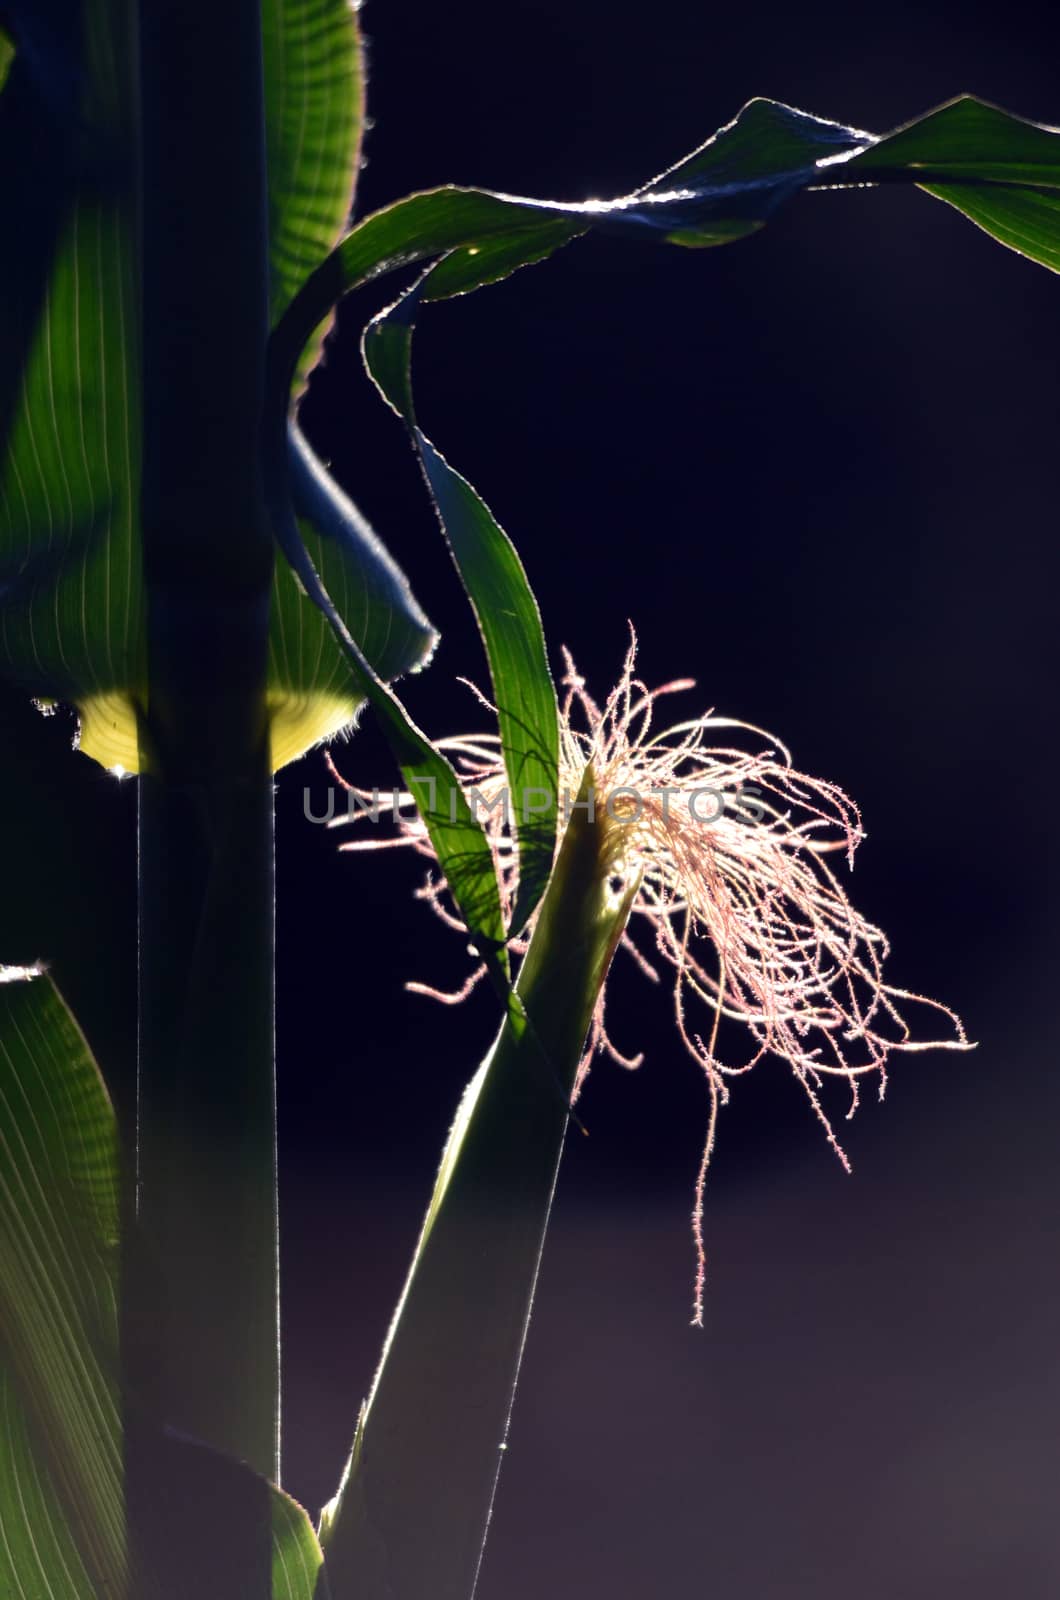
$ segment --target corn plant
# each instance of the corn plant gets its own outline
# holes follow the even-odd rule
[[[603,988],[613,958],[669,970],[676,1028],[707,1084],[712,1115],[696,1189],[694,1320],[703,1305],[702,1195],[718,1111],[732,1078],[767,1053],[787,1061],[842,1159],[821,1090],[828,1077],[881,1077],[893,1051],[968,1044],[955,1015],[888,982],[883,934],[851,905],[832,859],[850,860],[862,834],[856,807],[836,785],[798,772],[780,742],[727,718],[691,713],[659,732],[659,703],[687,684],[646,687],[632,641],[615,689],[598,703],[567,656],[557,694],[541,617],[519,556],[484,501],[419,428],[410,373],[414,327],[431,302],[483,289],[590,234],[702,251],[747,240],[802,191],[912,183],[1032,260],[1060,271],[1060,136],[973,98],[959,98],[882,137],[757,99],[688,156],[624,197],[575,205],[452,186],[407,196],[350,224],[365,108],[362,57],[349,0],[240,0],[202,9],[167,0],[18,0],[0,39],[0,128],[7,224],[0,260],[0,670],[7,686],[8,785],[47,808],[23,703],[76,708],[79,751],[67,753],[69,795],[90,817],[89,764],[136,779],[139,954],[115,936],[105,865],[71,844],[55,811],[55,861],[8,872],[0,1018],[0,1593],[19,1598],[249,1596],[288,1600],[469,1600],[476,1583],[563,1142],[590,1056],[610,1052]],[[498,1036],[459,1104],[406,1283],[336,1491],[316,1522],[281,1488],[273,1007],[273,772],[351,727],[368,706],[394,753],[392,841],[418,851],[434,869],[426,896],[474,949],[472,974],[495,994]],[[436,635],[407,580],[300,433],[296,413],[341,298],[391,273],[395,298],[364,329],[366,371],[407,431],[486,652],[479,733],[431,736],[414,724],[391,684],[428,663]],[[113,1093],[136,1035],[136,1107]],[[350,789],[353,822],[379,798]]]

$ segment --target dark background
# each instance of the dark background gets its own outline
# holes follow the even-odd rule
[[[699,702],[777,731],[804,769],[837,780],[861,803],[869,834],[850,890],[893,939],[892,981],[941,997],[962,1012],[978,1052],[896,1058],[888,1099],[839,1129],[856,1171],[845,1177],[788,1073],[768,1063],[734,1086],[709,1184],[707,1329],[687,1327],[694,1267],[687,1219],[707,1111],[704,1084],[677,1041],[666,998],[623,965],[612,984],[615,1037],[648,1057],[635,1075],[601,1062],[591,1077],[563,1170],[479,1600],[642,1600],[701,1591],[728,1600],[1053,1596],[1060,1588],[1055,1486],[1060,1416],[1055,959],[1051,888],[1054,813],[1055,533],[1060,289],[1054,276],[1005,250],[946,207],[918,193],[856,191],[803,197],[752,241],[707,253],[591,238],[496,288],[425,314],[415,356],[421,421],[442,450],[481,490],[523,554],[555,656],[564,642],[601,695],[614,681],[633,619],[648,682],[694,674]],[[372,118],[359,209],[447,180],[568,199],[620,194],[672,163],[759,93],[880,132],[963,90],[1060,124],[1056,20],[1047,6],[695,7],[667,0],[636,10],[597,0],[366,7]],[[318,754],[279,775],[279,992],[287,1487],[313,1507],[332,1492],[402,1278],[458,1093],[496,1026],[489,996],[452,1011],[403,992],[406,977],[456,984],[467,969],[462,944],[411,898],[421,874],[412,858],[337,856],[338,836],[303,820],[303,787],[322,803],[328,778]],[[403,564],[444,638],[431,671],[401,686],[410,710],[435,735],[481,724],[458,673],[486,681],[481,649],[404,438],[360,374],[357,338],[385,291],[348,306],[302,412],[307,433]],[[368,785],[392,781],[388,753],[369,721],[338,759]],[[131,818],[131,793],[93,791],[102,853]],[[77,872],[64,828],[56,823],[53,871]]]

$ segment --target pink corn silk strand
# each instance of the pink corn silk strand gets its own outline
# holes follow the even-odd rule
[[[651,691],[635,674],[636,638],[633,630],[619,680],[602,707],[592,699],[566,650],[561,703],[560,802],[570,804],[587,764],[592,766],[597,819],[609,830],[609,870],[617,886],[640,879],[631,917],[619,945],[648,979],[659,982],[659,969],[643,947],[672,973],[673,1014],[682,1045],[704,1074],[709,1096],[707,1131],[695,1185],[692,1224],[696,1263],[692,1322],[702,1324],[706,1264],[702,1205],[719,1110],[728,1100],[728,1083],[770,1054],[788,1062],[843,1167],[851,1169],[820,1095],[826,1077],[843,1077],[850,1089],[849,1119],[857,1107],[859,1079],[875,1073],[882,1099],[890,1052],[970,1047],[961,1020],[943,1004],[884,982],[887,937],[853,907],[827,857],[841,851],[850,867],[863,834],[858,808],[836,784],[797,772],[785,747],[762,730],[708,713],[653,733],[659,700],[695,688],[693,679],[675,680]],[[505,797],[507,780],[497,734],[458,735],[438,741],[476,805],[493,854],[506,921],[518,888],[519,860]],[[343,849],[378,849],[404,844],[434,862],[434,853],[411,794],[400,794],[394,812],[396,834],[348,843]],[[573,1095],[577,1099],[595,1054],[632,1069],[644,1059],[621,1052],[606,1030],[606,984],[598,996]],[[927,1007],[947,1021],[951,1038],[916,1041],[900,1007],[902,1003]],[[465,934],[442,877],[430,872],[417,894],[451,928]],[[721,1060],[716,1046],[721,1019],[743,1025],[750,1043],[742,1061]],[[464,1000],[486,972],[479,964],[455,993],[417,982],[406,987],[450,1005]],[[707,742],[707,735],[721,728],[765,742],[757,749]],[[374,795],[346,783],[328,757],[334,777],[365,806]],[[701,1008],[709,1025],[701,1031],[689,1023],[690,1008]],[[526,936],[510,943],[514,955],[526,953]],[[714,814],[702,806],[704,790],[713,796]],[[361,814],[336,819],[332,826],[363,820]],[[492,711],[489,701],[470,685],[480,703]]]

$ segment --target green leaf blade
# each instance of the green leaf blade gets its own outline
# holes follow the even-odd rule
[[[130,1466],[130,1489],[137,1546],[133,1581],[128,1600],[237,1600],[330,1600],[319,1540],[303,1507],[245,1464],[184,1436],[134,1427]]]
[[[443,284],[442,293],[467,292],[483,283],[496,282],[501,265],[505,275],[519,265],[544,257],[538,252],[546,241],[553,250],[587,229],[585,207],[499,195],[484,190],[449,186],[412,194],[362,219],[307,279],[276,325],[271,342],[269,408],[286,416],[298,363],[312,333],[345,295],[388,272],[452,251],[463,250],[460,268],[453,267],[452,287]],[[476,248],[484,253],[481,270],[474,265]]]
[[[426,437],[416,430],[424,471],[477,619],[487,654],[508,780],[509,800],[517,831],[520,866],[519,895],[512,912],[510,934],[522,931],[545,891],[554,857],[558,816],[559,715],[538,606],[516,550],[473,487],[445,461]]]
[[[324,260],[346,228],[354,196],[364,125],[364,63],[356,10],[347,0],[265,0],[262,16],[273,322],[280,318],[308,275]],[[365,520],[329,476],[292,423],[288,449],[301,538],[364,654],[385,681],[427,664],[437,637],[415,600],[405,579]],[[274,577],[270,623],[269,705],[272,760],[277,769],[350,724],[363,700],[345,657],[320,611],[309,603],[291,568],[279,563]],[[332,308],[328,306],[300,353],[293,379],[301,389],[321,355]]]
[[[273,320],[281,314],[307,276],[327,254],[345,228],[353,202],[364,123],[364,64],[356,11],[348,0],[265,0],[262,9],[263,58],[269,198]],[[302,380],[320,356],[324,335],[318,334],[299,365]]]
[[[845,156],[871,143],[873,136],[769,99],[755,98],[698,149],[620,203],[614,219],[620,226],[657,229],[670,242],[719,244],[730,242],[758,230],[785,201],[813,182],[821,162]]]
[[[15,1388],[7,1374],[0,1372],[0,1577],[9,1600],[97,1600],[97,1591],[58,1504],[53,1484],[42,1470],[35,1453],[33,1439]]]
[[[81,89],[80,102],[57,110],[45,79],[16,58],[3,98],[9,116],[0,119],[6,145],[35,144],[45,128],[52,143],[54,193],[44,204],[54,210],[54,238],[47,262],[37,259],[44,299],[31,307],[19,287],[21,249],[38,252],[42,238],[41,201],[31,196],[24,217],[13,219],[20,248],[0,253],[0,319],[23,325],[0,327],[0,347],[14,358],[2,381],[16,381],[0,459],[0,671],[32,692],[72,700],[86,713],[86,744],[107,764],[135,763],[135,704],[144,690],[143,600],[136,523],[139,493],[137,230],[134,151],[135,80],[129,0],[111,0],[85,14],[80,58],[63,65]]]
[[[9,1485],[39,1517],[42,1498],[49,1504],[45,1520],[21,1524],[0,1543],[0,1570],[12,1595],[19,1593],[20,1574],[47,1560],[59,1595],[122,1594],[127,1572],[121,1422],[117,1371],[118,1157],[113,1112],[94,1061],[49,979],[38,978],[0,983],[0,1265],[0,1365],[3,1369],[6,1414],[15,1453],[8,1463]],[[78,1566],[91,1582],[85,1590]]]
[[[310,602],[324,616],[345,658],[358,694],[370,703],[377,714],[410,793],[414,796],[454,899],[472,937],[482,942],[482,952],[503,992],[506,986],[505,930],[495,870],[488,842],[464,795],[453,768],[409,716],[393,692],[376,673],[336,607],[307,549],[290,497],[289,477],[274,464],[268,480],[270,513],[281,549]]]
[[[13,185],[11,235],[19,247],[0,252],[0,671],[31,694],[76,704],[81,718],[81,749],[106,766],[130,773],[140,767],[138,720],[146,695],[145,607],[141,553],[141,403],[139,212],[135,163],[137,103],[134,0],[84,1],[68,40],[69,60],[38,50],[39,70],[14,58],[0,105],[0,133],[12,167],[30,172],[18,152],[32,147],[43,165]],[[346,0],[269,0],[263,12],[275,315],[340,236],[349,216],[363,124],[363,72],[356,16]],[[278,757],[289,760],[354,717],[359,701],[340,652],[284,572],[274,586],[269,702]],[[356,519],[333,493],[318,554],[381,670],[389,677],[421,665],[435,637],[382,547],[359,526],[345,540],[335,537],[335,524]],[[57,106],[48,74],[83,86],[77,104]],[[308,346],[300,370],[303,376],[319,352],[319,341]],[[305,531],[311,545],[321,537],[309,516]]]
[[[277,1489],[272,1489],[272,1600],[329,1600],[330,1591],[323,1565],[324,1558],[318,1538],[307,1513],[298,1503]]]
[[[359,511],[325,470],[294,423],[288,429],[289,474],[301,541],[361,650],[380,679],[388,681],[427,665],[438,636],[419,606],[405,576]],[[283,560],[277,563],[270,620],[269,702],[272,763],[275,770],[301,755],[306,748],[345,729],[365,696],[324,614],[312,603],[292,567]]]
[[[1024,257],[1055,272],[1060,272],[1060,192],[1050,193],[1001,186],[981,189],[937,184],[919,185],[926,193],[952,206],[994,239]]]
[[[240,1593],[256,1561],[270,1572],[273,1600],[327,1600],[320,1545],[303,1508],[241,1464],[165,1434],[138,1418],[133,1431],[146,1450],[130,1483],[151,1528],[146,1566],[142,1538],[135,1564],[127,1547],[124,1426],[118,1333],[120,1181],[117,1125],[100,1074],[75,1023],[49,978],[0,967],[0,1593],[12,1600],[126,1600],[133,1566],[146,1594],[184,1600],[192,1590],[179,1587],[190,1571],[201,1594]],[[252,1528],[259,1505],[263,1549],[239,1548],[235,1530]]]
[[[843,165],[856,176],[878,181],[912,181],[929,194],[954,207],[999,242],[1051,270],[1060,272],[1060,130],[1028,121],[969,95],[947,104],[882,139]]]
[[[975,181],[1060,187],[1060,130],[1027,120],[967,94],[954,99],[893,132],[874,140],[870,148],[851,158],[847,164],[863,175],[929,167],[935,176]]]
[[[370,322],[362,344],[366,366],[384,397],[406,424],[460,577],[473,609],[486,650],[508,781],[507,801],[517,829],[520,857],[519,894],[511,916],[510,934],[521,931],[545,891],[555,851],[558,807],[559,716],[538,605],[515,547],[469,482],[454,470],[417,425],[412,397],[410,365],[412,332],[419,301],[435,275],[432,269],[407,295]]]

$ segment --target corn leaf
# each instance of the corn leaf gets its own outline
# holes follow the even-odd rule
[[[130,1494],[137,1532],[131,1600],[282,1600],[331,1600],[320,1544],[305,1510],[286,1494],[239,1462],[180,1435],[136,1433],[129,1457]]]
[[[430,269],[408,293],[368,324],[363,343],[365,364],[385,399],[406,424],[452,554],[477,620],[487,654],[508,780],[510,809],[518,832],[520,863],[518,900],[512,911],[510,933],[520,932],[544,892],[552,866],[557,824],[559,736],[558,710],[538,607],[516,549],[470,484],[452,468],[418,426],[411,392],[411,342],[417,309],[434,273]]]
[[[614,234],[652,232],[664,240],[692,245],[721,245],[758,230],[782,203],[805,189],[897,183],[959,191],[961,208],[970,208],[969,191],[991,191],[1000,210],[1014,194],[1048,195],[1060,188],[1060,133],[964,96],[887,135],[879,136],[822,119],[771,100],[755,99],[695,151],[631,194],[609,201],[553,202],[453,186],[412,194],[362,220],[307,279],[282,316],[274,334],[273,399],[287,403],[300,356],[312,334],[342,296],[387,271],[446,254],[422,298],[438,299],[496,282],[520,266],[543,259],[563,243],[594,228]],[[1048,264],[1058,239],[1054,234],[1024,241],[1024,252]]]
[[[22,48],[1,54],[0,152],[5,152],[6,247],[0,254],[0,673],[35,694],[70,701],[82,715],[81,747],[105,765],[134,771],[138,764],[136,714],[145,692],[144,598],[140,547],[140,367],[135,18],[134,0],[66,5],[15,6],[12,35]],[[263,13],[274,315],[343,231],[351,205],[362,121],[362,71],[355,15],[345,0],[268,0]],[[353,507],[320,470],[302,534],[324,565],[375,669],[388,679],[424,661],[435,639],[407,586]],[[359,703],[340,650],[285,568],[276,574],[271,619],[269,701],[277,766],[350,719]],[[302,377],[319,353],[319,335],[302,355]]]
[[[138,346],[136,274],[135,120],[132,0],[111,0],[93,8],[19,7],[13,20],[17,49],[0,102],[0,145],[12,183],[5,195],[6,232],[0,270],[0,670],[33,691],[77,702],[83,716],[85,744],[117,763],[130,753],[131,706],[143,692],[143,599],[136,525],[139,482]]]
[[[0,968],[0,1593],[12,1600],[124,1600],[130,1580],[119,1347],[119,1153],[114,1111],[86,1043],[50,979],[30,969]],[[271,1594],[274,1600],[325,1600],[319,1544],[302,1507],[240,1465],[150,1428],[150,1473],[138,1473],[135,1488],[158,1542],[151,1547],[158,1571],[138,1566],[135,1593],[156,1596]],[[256,1556],[225,1539],[246,1506],[261,1505],[263,1586],[254,1591],[244,1583]]]
[[[309,273],[323,260],[345,229],[353,204],[364,123],[364,69],[356,11],[350,0],[262,0],[263,69],[265,86],[273,320],[280,316]]]
[[[343,292],[396,267],[453,249],[472,238],[484,240],[481,261],[473,247],[452,264],[445,291],[491,283],[527,261],[539,259],[582,231],[582,224],[548,216],[544,233],[527,237],[525,210],[538,207],[477,192],[449,189],[409,199],[364,220],[310,277],[279,322],[270,344],[266,468],[269,508],[282,550],[306,593],[334,629],[370,703],[379,714],[408,787],[416,797],[451,892],[501,990],[506,993],[505,929],[491,854],[484,835],[448,762],[438,753],[369,666],[318,568],[294,513],[294,486],[284,466],[283,444],[292,389],[305,341]],[[551,808],[532,837],[528,877],[535,900],[543,890],[554,847],[558,720],[537,608],[516,553],[474,491],[429,446],[429,458],[446,505],[446,526],[461,548],[457,564],[474,599],[490,654],[491,676],[505,703],[509,769],[513,783],[530,788],[533,775]],[[411,416],[406,354],[400,338],[380,352],[380,372],[396,367],[384,380]],[[534,907],[526,893],[516,910],[523,921]],[[504,627],[513,628],[515,650],[504,644]]]
[[[364,121],[364,69],[356,11],[348,0],[264,0],[262,15],[268,165],[273,319],[278,319],[310,272],[320,264],[346,229],[354,199]],[[403,576],[354,503],[337,487],[293,423],[286,443],[300,534],[346,623],[378,676],[388,680],[427,662],[436,638]],[[347,660],[323,616],[308,600],[289,567],[280,563],[275,576],[270,627],[269,694],[273,765],[279,768],[313,743],[347,725],[361,700]],[[295,380],[301,389],[319,357],[330,318],[327,312],[299,357]]]
[[[693,246],[725,243],[761,228],[779,206],[802,190],[877,184],[915,185],[955,206],[1001,242],[1053,270],[1060,270],[1060,132],[1028,121],[970,96],[961,96],[883,137],[835,124],[772,101],[755,99],[704,145],[622,203],[622,222],[657,227],[670,241]]]
[[[9,1449],[5,1451],[5,1487],[0,1496],[0,1592],[17,1596],[122,1594],[126,1571],[121,1420],[117,1360],[118,1155],[113,1113],[96,1066],[50,980],[10,973],[0,990],[0,1360]]]
[[[883,139],[848,163],[857,180],[898,181],[909,173],[924,191],[956,208],[1002,244],[1054,271],[1060,271],[1060,131],[1026,121],[968,95],[953,102]]]
[[[410,793],[415,796],[452,895],[502,994],[507,998],[506,933],[491,852],[480,823],[474,815],[452,766],[415,724],[391,689],[378,677],[346,625],[304,543],[282,470],[271,474],[269,506],[280,547],[309,599],[327,622],[344,653],[358,691],[370,703],[377,714]]]
[[[365,518],[325,470],[293,420],[288,425],[286,447],[291,492],[301,540],[366,660],[380,679],[388,680],[427,663],[438,636],[418,605],[407,580]],[[309,746],[346,726],[363,700],[363,690],[327,620],[311,602],[290,564],[280,561],[274,578],[269,647],[269,694],[272,761],[275,769],[298,757]]]
[[[96,1600],[97,1591],[55,1495],[50,1477],[39,1462],[26,1416],[10,1376],[0,1372],[0,1579],[8,1600]]]

